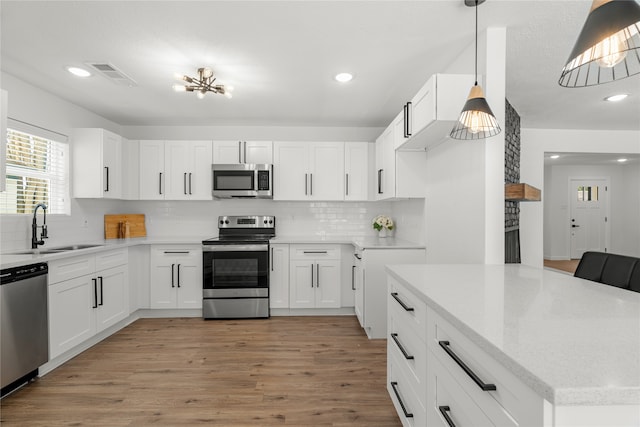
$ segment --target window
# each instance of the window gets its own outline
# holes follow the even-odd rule
[[[598,201],[598,186],[579,186],[577,189],[577,201]]]
[[[38,203],[44,203],[47,207],[47,214],[69,214],[68,157],[68,144],[8,128],[7,135],[6,160],[6,191],[0,194],[0,213],[7,214],[31,214]]]

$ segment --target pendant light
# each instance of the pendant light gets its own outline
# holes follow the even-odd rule
[[[586,87],[616,81],[640,73],[640,4],[633,0],[594,0],[585,23],[566,64],[563,69],[558,83],[565,87]]]
[[[477,61],[478,39],[478,5],[484,2],[484,0],[465,0],[465,5],[475,8],[475,83],[471,90],[457,122],[450,134],[450,138],[461,140],[474,140],[487,138],[499,134],[501,130],[495,117],[484,96],[481,86],[478,85]]]

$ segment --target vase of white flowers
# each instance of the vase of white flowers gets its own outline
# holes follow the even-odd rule
[[[394,228],[394,224],[393,220],[389,217],[385,215],[379,215],[373,219],[372,227],[378,232],[378,237],[385,237],[390,236],[392,231]]]

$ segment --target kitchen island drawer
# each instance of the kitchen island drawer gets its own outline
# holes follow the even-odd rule
[[[459,426],[477,426],[488,427],[496,425],[490,420],[476,403],[463,389],[433,354],[430,350],[428,356],[429,369],[427,398],[428,402],[426,409],[428,426],[448,427],[452,425]],[[503,426],[509,426],[513,423],[497,424]]]
[[[387,389],[395,408],[404,427],[423,427],[427,425],[426,420],[426,412],[424,404],[420,400],[412,385],[412,381],[408,378],[393,354],[389,352],[388,359]]]
[[[403,371],[405,376],[415,391],[420,402],[426,406],[426,386],[425,381],[427,374],[427,346],[425,340],[418,335],[412,328],[407,327],[403,322],[399,321],[395,312],[390,311],[389,318],[389,335],[387,339],[387,353],[389,358],[394,360],[399,369]]]
[[[441,364],[495,425],[506,426],[515,426],[522,425],[523,420],[527,420],[524,424],[529,424],[536,416],[535,408],[542,408],[542,399],[520,380],[463,334],[456,328],[429,307],[428,347]]]
[[[392,276],[388,276],[388,294],[387,299],[388,309],[388,313],[393,312],[397,314],[397,320],[413,330],[417,336],[424,340],[424,336],[427,325],[427,305],[422,301],[412,292],[408,288],[401,284]]]

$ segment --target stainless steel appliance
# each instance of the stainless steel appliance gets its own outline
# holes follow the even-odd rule
[[[269,307],[269,239],[275,236],[275,216],[219,216],[218,221],[219,237],[203,241],[203,318],[208,319],[231,318],[268,318],[270,314]]]
[[[214,198],[256,198],[273,199],[273,166],[270,164],[213,164],[212,167],[213,188],[212,193]]]
[[[0,270],[0,380],[2,397],[38,375],[38,367],[47,362],[49,357],[47,281],[48,267],[46,263],[38,263],[29,265]]]

